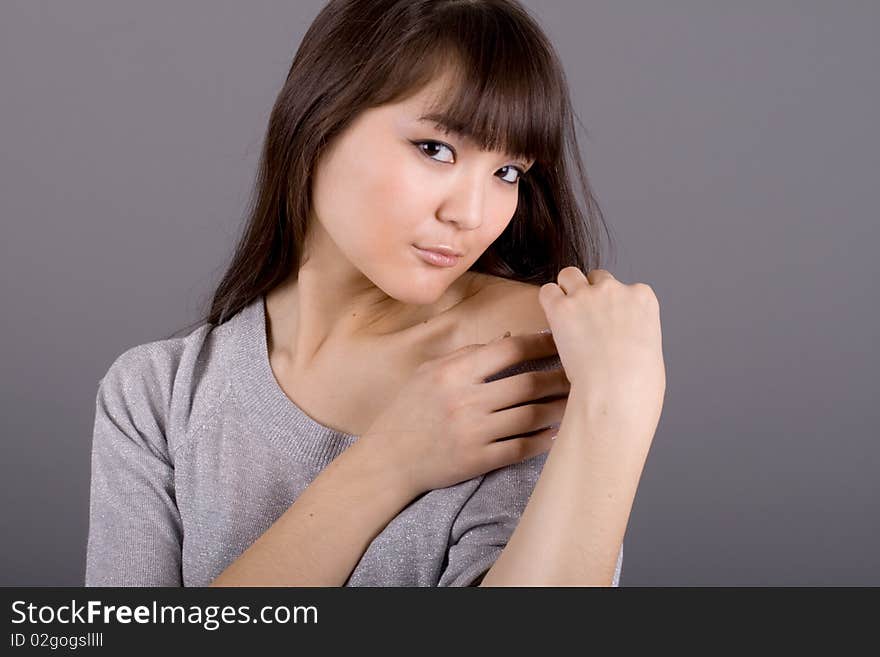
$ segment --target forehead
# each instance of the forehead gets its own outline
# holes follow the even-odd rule
[[[447,79],[435,79],[423,88],[404,99],[389,106],[400,118],[418,122],[439,124],[446,128],[452,128],[446,124],[444,115],[442,110],[454,88]]]
[[[456,84],[453,77],[449,75],[443,75],[435,79],[407,98],[388,106],[394,114],[396,123],[403,125],[432,127],[451,135],[475,148],[479,148],[477,142],[470,135],[456,127],[453,122],[447,119],[447,114],[443,109],[449,106],[449,98],[454,96],[456,89]]]

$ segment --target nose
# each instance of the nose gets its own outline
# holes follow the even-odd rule
[[[481,224],[485,207],[486,182],[484,178],[478,179],[478,174],[468,175],[463,174],[456,177],[456,181],[448,187],[447,193],[438,211],[438,218],[456,224],[463,230],[472,230]]]

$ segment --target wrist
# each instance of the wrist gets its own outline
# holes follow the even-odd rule
[[[638,406],[606,394],[594,391],[587,392],[573,385],[570,390],[566,409],[560,429],[560,434],[567,422],[574,427],[572,433],[584,439],[589,436],[591,442],[604,445],[612,449],[643,450],[650,446],[657,424],[656,420],[639,411]]]
[[[367,433],[360,437],[349,449],[357,448],[352,456],[357,457],[360,467],[365,467],[372,471],[377,479],[383,482],[387,490],[393,495],[401,499],[406,499],[407,503],[425,491],[419,488],[410,464],[400,457],[400,451],[389,441],[380,434],[371,434]]]

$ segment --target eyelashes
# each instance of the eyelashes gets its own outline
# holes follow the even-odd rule
[[[423,140],[419,141],[412,141],[413,145],[426,157],[438,162],[445,162],[442,160],[436,160],[434,156],[427,153],[422,147],[424,145],[431,145],[437,147],[444,148],[455,154],[455,152],[453,148],[445,143],[434,140]],[[523,169],[517,166],[511,165],[507,165],[503,168],[512,170],[518,173],[516,180],[512,181],[501,178],[502,181],[512,186],[516,186],[525,173]]]

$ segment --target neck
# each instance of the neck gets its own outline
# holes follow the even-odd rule
[[[366,279],[344,282],[338,279],[334,284],[325,269],[320,274],[302,266],[296,280],[292,277],[269,292],[266,297],[268,341],[270,357],[283,358],[294,369],[306,369],[325,352],[333,353],[345,348],[381,350],[415,345],[417,339],[437,321],[471,295],[477,275],[468,271],[456,280],[437,301],[429,304],[406,304],[389,296]]]

